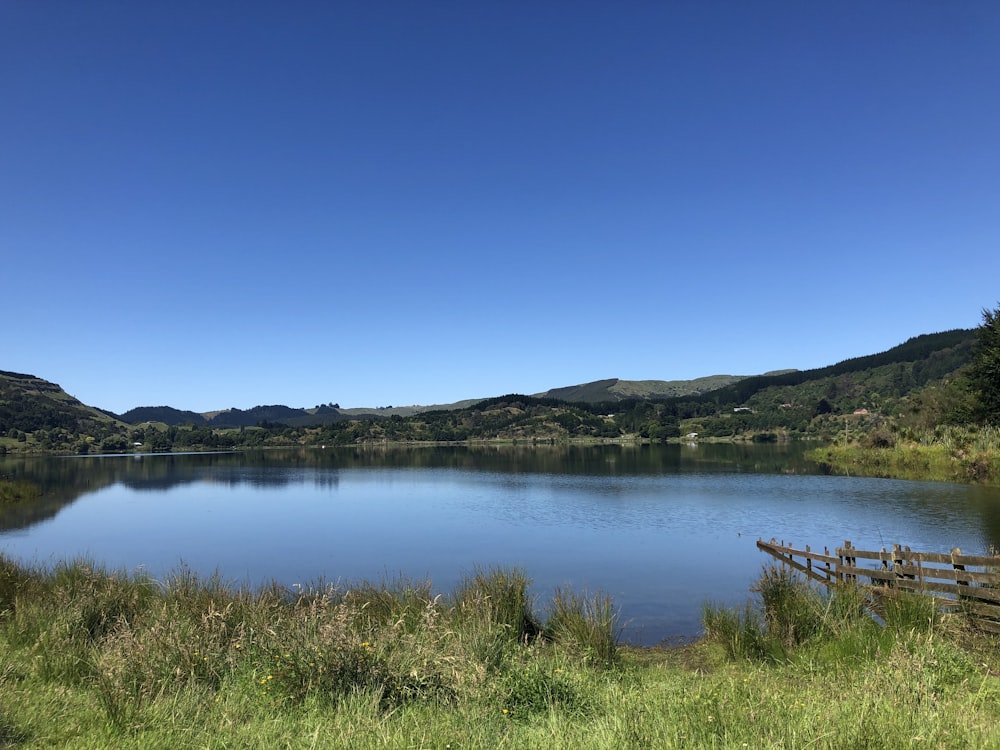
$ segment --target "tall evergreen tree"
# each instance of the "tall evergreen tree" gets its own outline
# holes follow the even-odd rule
[[[1000,426],[1000,307],[992,310],[983,309],[983,321],[977,330],[977,339],[968,376],[971,388],[978,401],[979,416],[982,421]]]

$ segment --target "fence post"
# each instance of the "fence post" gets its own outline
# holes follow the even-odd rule
[[[856,567],[856,558],[849,555],[849,553],[852,548],[852,544],[849,540],[845,540],[844,547],[844,551],[848,554],[841,558],[846,562],[847,567]],[[857,576],[853,573],[846,573],[844,579],[846,581],[857,581]]]
[[[892,553],[893,557],[893,569],[895,573],[895,577],[897,581],[902,580],[904,576],[902,569],[905,561],[901,546],[898,544],[894,544]]]
[[[955,571],[965,571],[965,567],[964,564],[958,564],[953,561],[955,557],[961,556],[961,552],[960,548],[955,548],[951,550],[952,562],[953,560],[952,566]],[[960,586],[970,586],[969,581],[958,579],[956,583]]]

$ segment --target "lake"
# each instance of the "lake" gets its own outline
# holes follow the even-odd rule
[[[817,548],[839,546],[847,538],[860,548],[878,548],[898,543],[920,550],[946,552],[956,546],[973,555],[1000,546],[1000,488],[820,475],[798,445],[705,445],[495,447],[454,446],[388,449],[302,449],[253,452],[42,458],[9,457],[0,461],[0,477],[34,480],[44,491],[41,502],[0,510],[0,551],[11,559],[43,564],[85,556],[109,568],[146,572],[160,579],[182,564],[206,576],[216,572],[234,585],[340,583],[398,578],[430,579],[437,591],[446,592],[476,567],[518,566],[529,574],[540,613],[556,587],[610,594],[621,612],[623,640],[643,645],[698,634],[703,603],[738,605],[749,599],[749,587],[770,559],[755,547],[757,538],[775,538]]]

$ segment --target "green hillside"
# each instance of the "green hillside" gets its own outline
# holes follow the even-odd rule
[[[740,402],[765,389],[778,386],[796,386],[812,381],[877,369],[889,365],[920,363],[916,368],[911,368],[908,375],[892,387],[896,395],[902,395],[906,391],[936,378],[942,377],[969,362],[976,337],[975,330],[957,329],[950,331],[914,337],[899,345],[881,353],[849,359],[826,367],[802,371],[794,370],[781,373],[749,377],[727,385],[711,394],[713,400]]]
[[[98,409],[84,404],[68,394],[58,385],[32,375],[5,371],[0,371],[0,452],[29,449],[63,451],[76,447],[81,435],[89,436],[92,444],[124,434],[125,426],[113,416]]]
[[[843,415],[851,416],[855,430],[868,430],[893,417],[926,428],[935,420],[947,420],[962,397],[954,385],[956,377],[971,361],[976,338],[975,330],[955,330],[915,337],[882,353],[850,359],[822,368],[751,377],[699,396],[675,401],[685,434],[696,431],[700,437],[718,437],[777,432],[790,436],[801,435],[828,436],[833,431],[844,429]]]
[[[551,389],[535,396],[545,398],[551,398],[569,402],[606,403],[639,399],[656,399],[675,398],[696,395],[719,389],[742,380],[745,376],[715,375],[689,380],[676,380],[672,381],[652,380],[630,381],[613,378],[577,385]]]

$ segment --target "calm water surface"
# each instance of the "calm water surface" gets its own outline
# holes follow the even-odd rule
[[[898,542],[922,550],[981,552],[1000,544],[1000,489],[819,475],[795,447],[673,446],[511,449],[454,447],[381,451],[329,450],[246,453],[26,459],[0,461],[0,475],[32,479],[46,490],[41,504],[0,513],[0,552],[17,560],[45,563],[85,556],[114,569],[143,570],[159,577],[184,564],[204,574],[219,573],[234,584],[348,582],[402,576],[432,580],[442,593],[478,566],[520,566],[531,576],[540,611],[556,586],[610,593],[621,610],[625,640],[648,645],[670,637],[697,635],[702,603],[742,604],[767,557],[755,548],[759,537],[834,548],[849,538],[856,546],[878,548]]]

